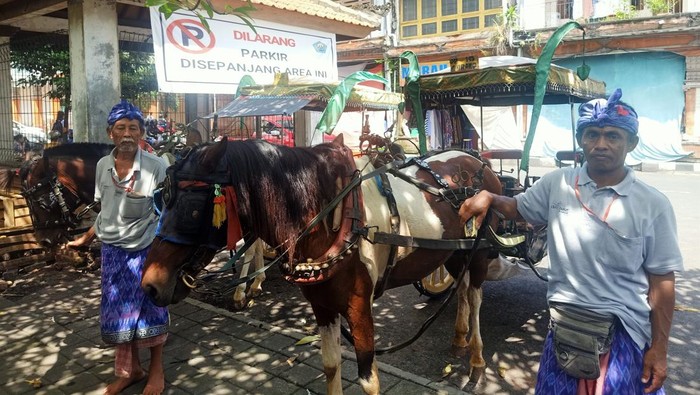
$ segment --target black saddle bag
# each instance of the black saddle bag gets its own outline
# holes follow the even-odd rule
[[[612,342],[616,326],[615,315],[603,315],[569,305],[553,304],[550,306],[551,326],[554,339],[554,349],[558,365],[568,374],[577,378],[590,379],[597,379],[600,375],[600,355],[607,353]]]

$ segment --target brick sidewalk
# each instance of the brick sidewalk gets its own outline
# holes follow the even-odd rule
[[[325,393],[325,382],[319,348],[314,345],[294,346],[303,334],[255,321],[192,299],[171,307],[171,330],[164,354],[167,394],[289,394],[304,395]],[[24,296],[0,295],[0,367],[0,392],[6,394],[101,394],[105,383],[113,380],[113,348],[103,346],[99,331],[99,273],[74,274],[62,272],[54,282]],[[448,387],[379,362],[382,393],[392,395],[417,394],[465,394],[454,387]],[[345,394],[362,394],[357,382],[357,370],[353,350],[343,350],[342,374]],[[143,389],[145,381],[126,389],[125,394],[139,394]],[[32,388],[32,381],[42,384],[38,389]],[[143,350],[141,357],[146,359],[148,352]]]

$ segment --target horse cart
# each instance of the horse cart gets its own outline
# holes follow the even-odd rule
[[[510,107],[534,104],[537,79],[536,64],[528,63],[488,67],[480,69],[420,76],[418,81],[422,111],[440,114],[435,121],[425,123],[435,125],[434,131],[425,131],[444,148],[453,146],[472,149],[480,158],[491,162],[492,166],[498,165],[496,172],[502,185],[502,194],[511,197],[526,190],[538,177],[530,176],[528,170],[521,169],[521,161],[529,159],[529,148],[492,148],[484,146],[484,136],[491,132],[484,127],[484,107]],[[569,104],[573,130],[574,104],[605,96],[605,83],[589,79],[581,80],[574,71],[551,64],[544,85],[544,105]],[[526,263],[534,270],[534,265],[540,261],[546,252],[546,228],[533,229],[525,223],[512,221],[500,221],[496,233],[502,235],[520,235],[520,238],[510,238],[517,244],[512,248],[502,248],[502,253]],[[449,287],[452,280],[448,273],[441,271],[444,276],[434,275],[422,280],[419,289],[429,295],[440,295],[441,291]],[[475,128],[470,128],[465,125],[466,116],[462,106],[472,106],[479,109],[478,116],[469,119]],[[571,159],[576,147],[572,129],[573,151],[563,151],[557,154],[562,160]],[[516,169],[507,169],[504,164],[515,164]],[[518,140],[514,145],[522,146]],[[477,111],[468,111],[471,115]]]

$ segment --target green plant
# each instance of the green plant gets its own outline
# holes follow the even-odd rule
[[[651,10],[652,15],[655,15],[672,12],[674,10],[678,0],[645,0],[645,7]]]
[[[633,5],[627,3],[623,3],[620,8],[617,8],[614,12],[614,20],[625,20],[634,18],[636,15],[636,7]]]
[[[211,0],[146,0],[145,5],[149,7],[158,7],[159,12],[163,13],[166,19],[170,17],[175,12],[182,9],[188,10],[194,12],[197,17],[207,30],[209,30],[209,26],[207,18],[212,19],[215,13],[224,14],[228,14],[236,16],[240,19],[254,32],[256,31],[249,13],[256,10],[250,0],[247,0],[247,4],[243,6],[234,8],[227,4],[223,12],[218,11],[213,8]]]
[[[509,5],[507,10],[502,14],[496,16],[494,22],[493,29],[488,40],[490,46],[494,48],[495,55],[505,55],[509,53],[510,45],[510,36],[513,29],[517,27],[517,19],[518,17],[516,5]]]

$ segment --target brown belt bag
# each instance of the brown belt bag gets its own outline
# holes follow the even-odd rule
[[[554,349],[558,365],[568,374],[577,378],[590,379],[597,379],[600,375],[600,362],[599,357],[609,351],[615,327],[615,317],[611,315],[603,315],[569,305],[554,304],[550,305],[551,326],[554,340]]]

